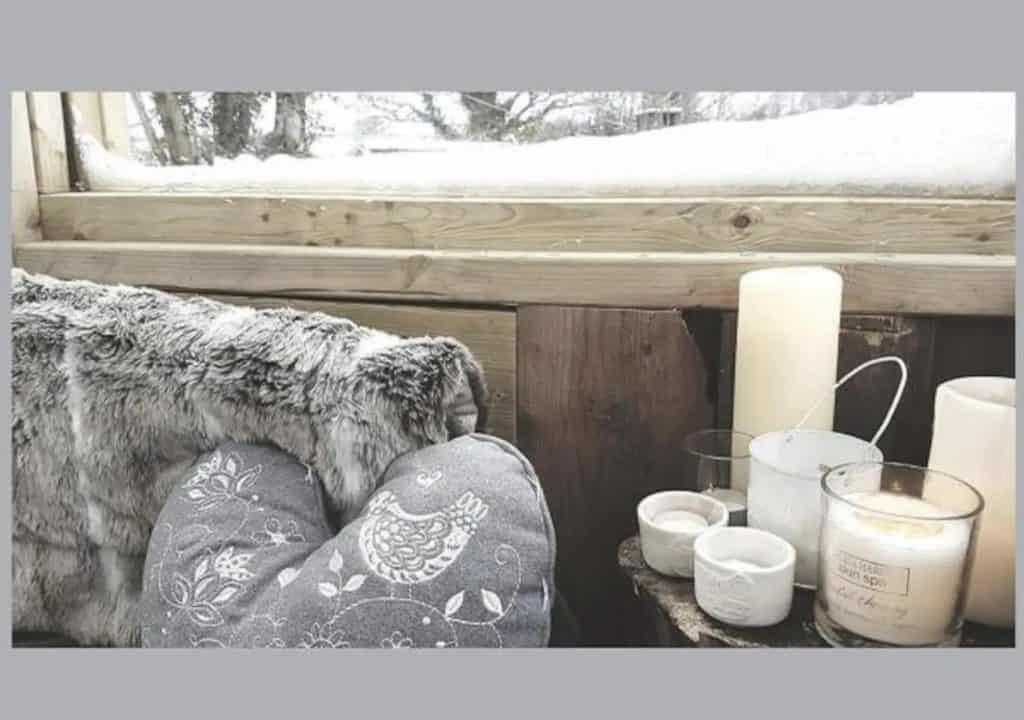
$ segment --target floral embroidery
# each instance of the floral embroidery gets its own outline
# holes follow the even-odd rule
[[[197,512],[203,512],[217,506],[228,499],[235,498],[246,500],[242,495],[262,473],[262,466],[258,465],[245,469],[241,458],[235,453],[222,454],[218,449],[209,460],[199,465],[195,474],[184,485],[186,498],[197,506]]]
[[[328,632],[329,624],[322,625],[318,622],[314,622],[309,630],[303,633],[303,639],[297,647],[306,648],[344,648],[349,647],[349,643],[343,640],[344,635],[342,630],[337,630],[333,632]]]
[[[211,561],[211,553],[206,553],[194,569],[190,578],[180,573],[174,573],[171,584],[169,601],[171,605],[185,612],[195,624],[207,627],[214,627],[223,624],[224,619],[220,609],[231,601],[243,587],[239,581],[250,579],[254,575],[248,570],[241,567],[252,555],[234,555],[235,565],[225,564],[222,558],[226,557],[230,560],[234,547],[229,547]],[[224,571],[218,568],[219,561]]]
[[[279,546],[287,544],[305,542],[305,538],[298,530],[297,523],[293,520],[283,525],[278,518],[272,516],[265,521],[263,530],[252,533],[253,540],[260,546]]]
[[[380,642],[381,648],[393,649],[414,647],[411,637],[404,636],[400,630],[395,630],[390,636],[383,638]]]
[[[213,567],[217,574],[222,578],[240,581],[246,581],[255,575],[245,566],[254,555],[250,553],[241,553],[235,554],[235,546],[228,546],[217,555],[213,563]]]

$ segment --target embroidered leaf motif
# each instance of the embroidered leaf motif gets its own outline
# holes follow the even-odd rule
[[[223,587],[217,595],[213,598],[212,603],[218,605],[226,603],[237,593],[241,586],[234,584],[228,584]]]
[[[236,485],[235,490],[236,493],[240,493],[256,478],[261,474],[262,467],[258,464],[241,476]]]
[[[183,606],[189,603],[191,592],[191,588],[190,584],[186,578],[180,574],[175,573],[172,583],[171,590],[171,597],[172,603],[178,606]]]
[[[216,450],[208,462],[202,465],[200,468],[209,473],[217,470],[220,468],[222,461],[222,454],[220,450]]]
[[[342,569],[343,565],[343,558],[341,554],[335,549],[329,562],[329,569],[333,572],[337,573]]]
[[[209,567],[209,557],[207,556],[198,564],[195,570],[194,575],[194,580],[197,581],[206,574]]]
[[[366,575],[362,574],[357,574],[350,577],[342,589],[347,592],[353,592],[359,590],[366,580]]]
[[[289,584],[300,574],[300,570],[291,567],[283,569],[278,575],[277,578],[280,586],[283,588]]]
[[[187,494],[188,498],[194,501],[198,501],[203,499],[207,497],[207,493],[203,490],[199,488],[191,489]]]
[[[331,583],[318,583],[318,590],[320,594],[328,598],[333,597],[338,594],[338,587]]]
[[[236,475],[240,468],[241,462],[237,455],[232,453],[228,455],[224,463],[224,470],[231,475]]]
[[[195,598],[199,600],[203,599],[203,595],[214,579],[213,575],[208,577],[202,578],[196,586],[194,592]]]
[[[503,613],[503,605],[498,595],[491,591],[485,588],[481,588],[481,596],[484,606],[493,613],[500,615]]]
[[[196,624],[204,626],[216,626],[223,623],[223,617],[217,608],[209,603],[197,603],[188,608],[188,615]]]
[[[457,613],[463,604],[464,598],[464,591],[459,591],[459,592],[451,596],[446,603],[445,608],[445,616],[450,617]]]

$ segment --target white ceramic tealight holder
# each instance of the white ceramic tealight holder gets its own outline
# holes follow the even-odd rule
[[[728,624],[747,627],[772,626],[788,617],[792,603],[796,553],[790,543],[769,532],[749,527],[724,527],[710,530],[698,537],[694,545],[695,564],[694,571],[695,598],[698,604],[709,615]]]
[[[657,572],[670,576],[692,578],[694,565],[693,546],[696,539],[710,528],[725,527],[730,516],[727,507],[721,502],[705,494],[687,491],[664,491],[647,496],[637,505],[637,512],[641,549],[645,562]]]

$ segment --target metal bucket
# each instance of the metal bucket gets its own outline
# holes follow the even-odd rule
[[[840,464],[863,461],[882,462],[883,456],[876,444],[888,425],[902,396],[907,378],[907,369],[902,360],[892,356],[870,360],[854,369],[832,387],[830,394],[866,367],[884,362],[896,362],[902,371],[902,377],[889,411],[871,442],[848,435],[829,431],[799,429],[822,401],[815,404],[793,430],[764,433],[750,443],[751,464],[748,491],[748,526],[768,531],[791,543],[796,551],[795,585],[813,590],[817,585],[820,525],[822,512],[821,480],[825,472]]]

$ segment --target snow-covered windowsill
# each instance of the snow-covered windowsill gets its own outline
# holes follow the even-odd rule
[[[515,146],[472,143],[443,152],[404,153],[330,159],[300,159],[277,155],[264,161],[248,156],[207,166],[151,167],[113,154],[88,135],[78,137],[88,189],[99,192],[255,193],[457,197],[644,197],[765,194],[892,195],[1007,198],[1015,195],[1015,97],[1013,93],[918,93],[907,99],[886,105],[848,107],[754,122],[706,122],[616,137],[586,137]]]

